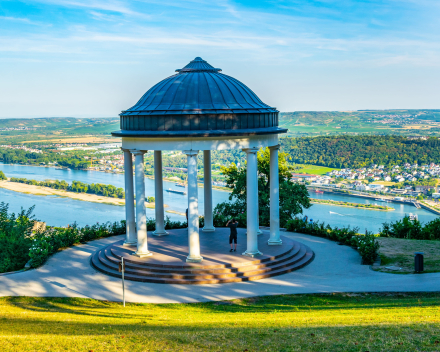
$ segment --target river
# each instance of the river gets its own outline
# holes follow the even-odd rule
[[[10,211],[18,212],[22,206],[26,209],[35,204],[34,213],[37,219],[44,221],[53,226],[65,226],[76,221],[81,226],[95,222],[116,221],[126,218],[124,207],[88,202],[53,196],[37,196],[6,190],[0,188],[0,202],[10,203]],[[377,233],[383,222],[388,222],[400,219],[406,214],[412,213],[417,214],[420,221],[425,222],[435,219],[437,216],[423,209],[418,209],[409,205],[373,201],[366,199],[335,194],[317,194],[311,191],[311,197],[316,198],[363,203],[375,203],[393,207],[397,210],[388,212],[344,207],[321,204],[315,204],[304,212],[309,218],[327,223],[333,226],[344,226],[359,227],[362,233],[366,228]],[[12,165],[0,163],[0,169],[9,177],[20,177],[42,181],[46,179],[59,180],[65,180],[70,183],[74,180],[89,183],[101,183],[124,187],[124,174],[113,174],[96,171],[74,170],[64,170],[52,168],[21,165],[16,164]],[[186,209],[187,196],[172,193],[164,192],[164,203],[169,205],[169,209],[184,213]],[[229,193],[213,189],[213,205],[228,200]],[[154,179],[145,178],[146,196],[154,196]],[[203,215],[203,189],[199,188],[199,212]],[[165,213],[173,220],[185,221],[185,217],[177,214]],[[164,189],[172,188],[176,189],[175,183],[164,181]],[[147,209],[147,217],[154,217],[154,209]]]

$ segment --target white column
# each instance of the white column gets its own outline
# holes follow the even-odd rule
[[[269,147],[270,151],[270,237],[268,241],[268,245],[282,245],[282,241],[280,238],[280,226],[279,203],[279,174],[278,151],[281,146],[277,145]]]
[[[204,170],[204,225],[203,232],[212,232],[216,230],[213,224],[213,220],[212,197],[212,188],[211,165],[211,150],[203,150],[204,162],[204,166],[203,164]]]
[[[135,253],[137,256],[142,257],[150,256],[153,254],[148,251],[147,234],[146,214],[145,203],[145,192],[144,159],[143,157],[144,151],[134,150],[132,152],[135,156],[135,173],[136,195],[136,215],[137,237],[137,250]]]
[[[188,186],[188,236],[189,254],[185,262],[201,262],[203,259],[200,254],[199,230],[198,207],[198,198],[197,175],[197,158],[198,150],[187,150],[182,152],[187,155],[187,164]]]
[[[257,156],[258,148],[250,148],[248,149],[244,149],[247,155],[247,179],[246,183],[247,205],[247,250],[242,254],[248,256],[253,257],[263,254],[258,249],[258,236],[257,232],[258,228],[258,211],[258,179]]]
[[[124,165],[125,187],[125,199],[126,221],[126,239],[124,243],[124,246],[136,245],[137,242],[136,233],[134,203],[133,173],[132,155],[129,150],[123,148],[124,154]]]
[[[164,212],[163,189],[162,161],[162,155],[161,151],[154,151],[154,168],[155,190],[155,211],[156,229],[153,234],[159,236],[168,235],[168,232],[165,231],[164,224],[164,219],[165,217]]]

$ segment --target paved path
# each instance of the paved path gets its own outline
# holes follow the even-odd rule
[[[360,264],[360,255],[350,247],[338,245],[334,242],[311,236],[287,232],[285,235],[303,243],[312,248],[316,255],[315,260],[306,267],[291,273],[258,281],[214,285],[169,285],[134,282],[126,282],[126,298],[128,302],[170,303],[177,302],[192,302],[230,299],[263,295],[311,293],[336,292],[421,291],[440,291],[440,273],[416,275],[400,275],[375,272]],[[89,264],[91,254],[99,248],[124,237],[117,236],[73,247],[56,254],[42,267],[38,269],[4,276],[0,276],[0,296],[79,297],[87,297],[101,300],[120,301],[122,296],[120,279],[107,276],[94,270]]]

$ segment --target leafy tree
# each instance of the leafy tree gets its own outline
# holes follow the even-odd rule
[[[279,177],[280,191],[279,195],[280,203],[280,220],[283,225],[296,214],[302,213],[303,208],[309,208],[311,205],[307,188],[303,185],[298,184],[291,181],[291,168],[287,162],[288,154],[281,152],[278,159],[279,169]],[[258,151],[258,169],[259,217],[260,225],[269,225],[270,221],[270,153],[269,148]],[[233,206],[229,207],[234,212],[241,210],[243,215],[246,208],[246,195],[247,191],[246,182],[246,167],[238,168],[234,162],[229,167],[222,166],[221,171],[225,176],[227,187],[233,190],[228,199],[233,200],[237,203]],[[226,210],[225,206],[219,205],[217,212]]]
[[[7,178],[4,173],[4,172],[0,170],[0,182],[2,180],[6,180]]]

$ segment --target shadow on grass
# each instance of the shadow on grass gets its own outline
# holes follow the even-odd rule
[[[2,297],[0,301],[27,311],[61,313],[107,318],[134,319],[144,319],[145,317],[162,314],[169,312],[180,313],[185,311],[192,314],[233,313],[279,313],[321,311],[347,310],[352,309],[360,310],[379,309],[406,309],[412,307],[433,307],[440,306],[440,293],[388,293],[357,293],[290,295],[264,296],[239,299],[227,301],[200,303],[182,303],[165,304],[127,303],[127,309],[123,310],[121,303],[81,298],[48,298],[26,297]],[[142,309],[146,313],[132,313],[130,307],[137,310]],[[115,309],[122,309],[116,313],[110,313]]]

